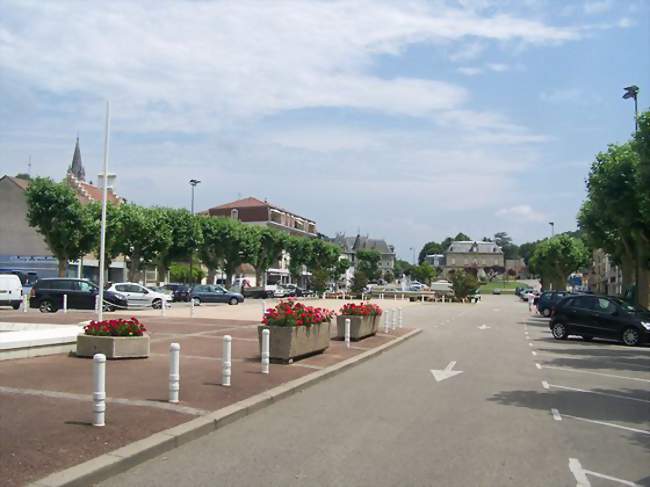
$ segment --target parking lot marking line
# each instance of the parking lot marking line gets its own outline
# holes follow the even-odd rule
[[[566,414],[562,414],[563,417],[574,419],[580,421],[591,423],[610,427],[629,431],[641,434],[650,435],[650,431],[624,426],[613,423],[585,418]]]
[[[542,381],[542,385],[544,389],[548,390],[549,388],[549,383],[546,381]]]
[[[578,459],[570,458],[569,461],[569,469],[574,476],[577,483],[576,487],[591,487],[591,483],[588,479],[587,474],[624,485],[632,487],[640,487],[640,485],[633,482],[585,469],[582,466]]]
[[[531,352],[533,356],[537,356],[537,352],[535,351],[531,351]]]
[[[535,363],[535,364],[538,369],[542,369],[542,367],[539,363]]]
[[[559,412],[558,409],[554,408],[551,408],[551,412],[554,420],[557,421],[561,421],[562,419],[562,417]]]
[[[551,387],[586,393],[622,399],[636,401],[650,404],[650,400],[648,400],[621,395],[601,392],[565,386],[550,384],[550,388]]]
[[[533,344],[530,342],[527,344],[531,347],[533,347]]]
[[[638,381],[650,383],[650,379],[646,379],[631,377],[609,374],[602,373],[590,371],[581,370],[572,368],[558,367],[554,366],[544,365],[543,368],[557,370],[579,373],[583,373],[613,378],[619,378],[621,379]]]

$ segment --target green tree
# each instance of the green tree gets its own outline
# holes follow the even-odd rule
[[[190,268],[189,264],[182,262],[175,262],[170,265],[170,279],[175,282],[192,283],[200,282],[205,277],[204,273],[200,267],[200,261],[196,260],[195,261],[190,274]]]
[[[520,257],[524,259],[525,264],[528,265],[530,258],[534,252],[536,247],[540,241],[536,241],[532,242],[528,242],[520,245],[518,250]]]
[[[256,237],[259,241],[258,249],[253,257],[252,264],[255,268],[256,272],[256,281],[258,286],[266,285],[266,271],[275,263],[279,261],[286,246],[287,238],[287,234],[268,228],[264,228],[251,227],[256,234]]]
[[[304,237],[290,236],[287,241],[286,250],[290,253],[289,268],[290,274],[294,280],[298,281],[302,277],[303,266],[307,266],[312,259],[312,252],[311,239],[304,238]]]
[[[407,261],[400,259],[396,259],[394,267],[394,272],[397,277],[400,278],[404,275],[410,275],[411,270],[414,266]]]
[[[171,239],[168,246],[160,251],[158,257],[158,266],[160,275],[165,275],[172,261],[181,261],[185,260],[189,261],[190,257],[202,246],[203,242],[202,230],[200,219],[205,217],[192,215],[187,209],[167,208],[161,208],[161,216],[165,219],[165,224],[171,233]]]
[[[338,283],[341,277],[349,268],[351,264],[347,258],[340,258],[337,262],[330,270],[330,277],[334,282],[338,289]]]
[[[235,271],[239,266],[245,263],[252,264],[259,252],[260,242],[258,235],[255,229],[236,220],[225,218],[222,230],[225,233],[223,239],[224,243],[223,250],[224,254],[223,263],[223,269],[226,274],[228,284],[232,283],[232,278]]]
[[[426,263],[424,263],[415,267],[411,270],[411,277],[422,283],[429,285],[435,279],[436,275],[436,271],[433,267]]]
[[[419,253],[418,258],[418,263],[421,264],[423,263],[426,256],[433,254],[442,254],[446,249],[443,248],[441,244],[433,241],[426,243],[422,248]]]
[[[459,232],[454,238],[453,240],[456,241],[468,241],[472,240],[471,237],[461,232]]]
[[[27,214],[28,223],[39,231],[43,237],[51,252],[58,259],[58,272],[61,277],[65,275],[66,265],[69,260],[76,260],[92,250],[98,237],[90,212],[85,211],[73,190],[66,183],[57,183],[48,178],[39,178],[32,181],[26,191],[26,197],[28,209]]]
[[[375,250],[360,250],[356,252],[357,269],[364,274],[369,281],[375,281],[380,278],[381,274],[379,266],[381,259],[381,255]]]
[[[362,292],[369,282],[367,275],[362,271],[356,268],[352,281],[351,286],[351,290],[356,293]]]
[[[384,272],[383,279],[388,283],[392,283],[395,279],[395,277],[393,273],[389,270],[388,270]]]
[[[551,283],[554,290],[565,290],[567,279],[571,273],[577,271],[586,266],[589,262],[589,254],[582,240],[574,238],[564,234],[560,234],[550,239],[544,240],[537,246],[533,255],[530,260],[531,271],[541,276],[544,285]]]
[[[475,293],[479,285],[478,281],[475,276],[470,273],[461,270],[453,273],[451,280],[454,294],[457,299],[463,299],[471,294]]]
[[[31,181],[32,179],[32,177],[27,173],[20,173],[16,174],[15,178],[24,180]]]
[[[328,280],[329,282],[330,275],[327,270],[322,268],[319,268],[312,271],[311,284],[311,288],[315,291],[320,294],[324,292],[327,288]]]
[[[198,220],[201,227],[203,242],[198,249],[198,255],[201,261],[208,269],[208,283],[214,282],[214,278],[216,273],[216,269],[221,267],[225,258],[225,254],[224,250],[226,245],[227,232],[224,228],[227,220],[225,218],[199,217]]]
[[[497,245],[501,247],[503,251],[505,259],[515,259],[519,257],[518,246],[513,243],[511,237],[505,232],[499,232],[494,235],[494,241]]]
[[[122,221],[120,218],[120,206],[107,202],[106,211],[105,255],[105,265],[104,272],[106,274],[113,260],[119,256],[123,250],[121,242],[123,237]],[[101,202],[91,202],[83,208],[89,213],[88,218],[93,222],[93,231],[98,237],[101,229]],[[100,260],[100,239],[97,237],[93,251],[98,261]]]

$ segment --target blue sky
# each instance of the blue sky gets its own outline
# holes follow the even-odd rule
[[[505,230],[519,243],[547,236],[551,219],[559,232],[575,228],[575,216],[584,195],[584,181],[594,154],[613,142],[623,142],[633,130],[633,103],[621,99],[623,86],[638,84],[640,110],[650,106],[650,6],[644,0],[479,0],[207,2],[49,2],[0,0],[0,159],[3,173],[25,172],[30,155],[34,174],[62,178],[70,161],[77,132],[87,173],[95,180],[102,160],[104,102],[112,100],[111,169],[118,174],[117,191],[131,201],[148,205],[189,206],[189,178],[203,180],[197,190],[196,209],[204,209],[242,196],[255,195],[315,220],[324,234],[363,232],[393,242],[402,258],[411,258],[409,248],[462,231],[477,239]]]

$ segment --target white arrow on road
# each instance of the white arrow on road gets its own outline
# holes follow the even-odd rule
[[[437,382],[439,382],[449,378],[457,375],[463,373],[463,371],[456,371],[452,370],[457,362],[455,361],[451,361],[444,370],[439,370],[431,369],[430,371],[434,377]]]
[[[487,324],[482,324],[482,325],[478,327],[478,329],[483,330],[485,330],[490,328],[492,327],[485,325]]]

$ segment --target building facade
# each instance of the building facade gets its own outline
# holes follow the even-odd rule
[[[382,275],[388,272],[394,273],[396,256],[395,251],[393,246],[388,244],[384,239],[372,239],[367,236],[355,235],[357,236],[347,236],[343,234],[338,234],[331,240],[342,248],[342,258],[346,259],[350,262],[350,266],[339,284],[349,287],[352,281],[355,271],[355,267],[357,262],[356,253],[361,250],[373,250],[378,252],[380,256],[379,267]]]
[[[620,267],[615,265],[610,255],[601,249],[595,249],[592,255],[592,270],[588,278],[588,285],[592,291],[601,294],[616,296],[622,295],[624,291],[623,286],[622,271]]]
[[[450,245],[445,253],[445,273],[450,274],[457,270],[470,269],[476,269],[478,274],[485,273],[485,268],[498,267],[504,268],[505,266],[503,250],[495,242],[471,241],[454,241]]]

